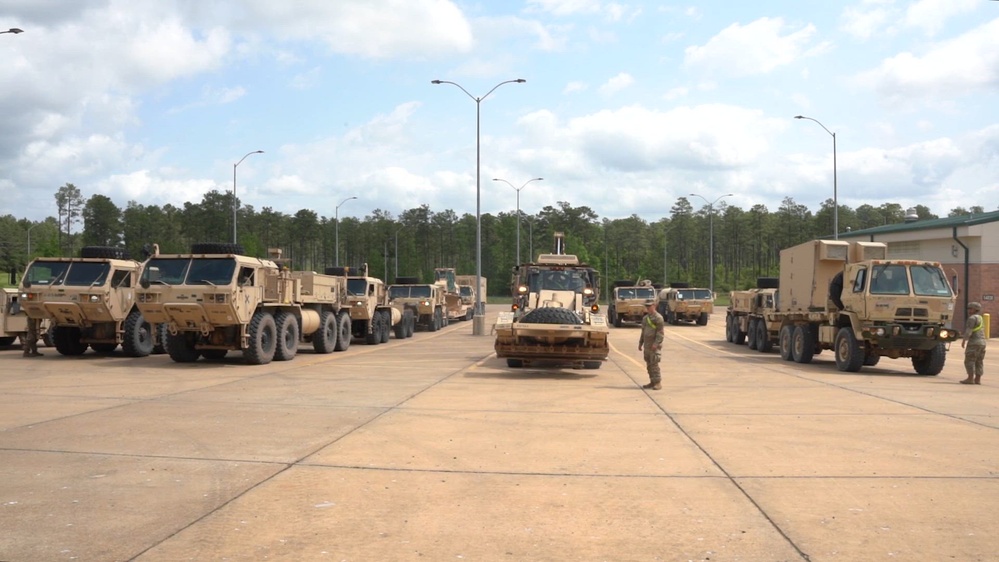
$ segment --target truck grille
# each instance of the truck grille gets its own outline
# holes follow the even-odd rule
[[[896,311],[896,317],[899,321],[903,321],[911,319],[925,319],[929,317],[928,308],[898,308]]]

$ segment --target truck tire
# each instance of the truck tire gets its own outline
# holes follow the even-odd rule
[[[372,318],[366,321],[365,342],[368,345],[376,345],[380,343],[381,339],[381,335],[382,323],[381,314],[376,311]]]
[[[227,356],[228,350],[224,349],[203,349],[205,350],[200,350],[201,354],[206,360],[213,361],[220,361]]]
[[[279,361],[288,361],[293,359],[297,353],[299,342],[299,329],[296,317],[292,314],[286,311],[279,311],[274,316],[277,337],[274,355],[274,360]]]
[[[336,318],[337,334],[336,338],[335,351],[341,352],[347,350],[352,340],[351,321],[348,311],[344,310],[337,313]]]
[[[86,246],[81,249],[80,254],[82,258],[122,259],[129,259],[129,254],[125,248],[105,246]]]
[[[320,313],[320,324],[319,328],[312,336],[313,346],[316,353],[323,354],[332,353],[335,349],[337,341],[337,332],[336,315],[331,311],[325,310]]]
[[[395,339],[405,339],[407,336],[408,324],[408,320],[405,311],[398,322],[393,328]]]
[[[474,313],[474,309],[471,307],[467,309],[464,319],[466,321],[470,321],[473,319]]]
[[[793,325],[785,325],[779,330],[778,344],[780,356],[784,361],[793,361],[792,343],[793,337]]]
[[[341,276],[341,277],[349,275],[349,267],[339,266],[337,267],[333,267],[325,268],[324,272],[326,275],[337,276]]]
[[[414,312],[410,309],[406,309],[403,314],[405,322],[407,326],[406,331],[406,338],[410,338],[413,337],[415,330],[416,317]]]
[[[602,366],[602,361],[583,361],[583,368],[593,370],[598,369]]]
[[[243,353],[247,364],[261,365],[270,363],[274,358],[277,346],[278,336],[274,316],[268,312],[257,310],[252,317],[248,329],[249,343]]]
[[[925,376],[936,376],[941,372],[944,366],[946,358],[946,350],[942,341],[928,351],[924,352],[920,355],[912,358],[912,364],[917,374]]]
[[[521,323],[554,324],[581,325],[583,320],[573,311],[568,309],[552,307],[542,307],[530,311],[521,319]]]
[[[432,332],[436,332],[439,328],[439,319],[437,315],[437,311],[433,311],[428,317],[426,326],[428,331]]]
[[[123,336],[122,347],[126,356],[133,357],[145,357],[152,354],[154,333],[149,323],[145,321],[144,317],[138,309],[133,309],[126,318],[123,328]]]
[[[166,323],[159,323],[152,329],[154,337],[153,343],[152,354],[163,354],[167,353],[167,339],[168,331]]]
[[[757,322],[757,351],[764,353],[768,353],[772,351],[773,347],[773,343],[770,338],[765,320],[759,319]]]
[[[749,349],[753,350],[757,350],[757,342],[758,332],[756,326],[757,322],[755,318],[751,318],[748,323],[747,334],[747,345]]]
[[[380,314],[382,318],[382,329],[380,335],[380,343],[388,343],[390,338],[391,328],[391,314],[387,311],[382,311],[378,314]]]
[[[734,326],[733,318],[731,314],[726,314],[726,325],[725,329],[726,341],[730,343],[734,342],[733,324]]]
[[[172,360],[179,363],[188,363],[197,361],[202,352],[195,348],[195,344],[198,334],[194,332],[179,332],[176,334],[168,334],[167,339],[167,351]]]
[[[68,356],[76,356],[81,355],[86,351],[88,344],[81,342],[81,333],[79,328],[68,326],[57,326],[53,333],[54,344],[56,349],[61,355]]]
[[[668,286],[671,288],[679,288],[677,289],[685,288],[689,288],[691,283],[687,282],[673,282]]]
[[[747,337],[747,333],[740,330],[739,326],[739,322],[734,317],[733,322],[733,329],[734,343],[737,345],[743,345],[746,341]]]
[[[757,277],[757,288],[764,289],[779,289],[779,277]]]
[[[93,343],[89,345],[96,353],[100,354],[105,355],[109,354],[113,352],[117,349],[118,345],[117,343]]]
[[[523,368],[523,359],[507,358],[506,362],[509,368]]]
[[[696,325],[704,326],[708,324],[709,316],[706,312],[701,312],[696,321]]]
[[[15,342],[16,336],[14,337],[4,337],[0,338],[0,346],[9,346]]]
[[[846,372],[856,372],[860,370],[864,362],[864,354],[858,342],[854,336],[852,328],[847,327],[842,327],[837,333],[834,344],[835,356],[835,362],[838,370]]]
[[[863,365],[866,366],[871,367],[875,366],[879,363],[881,356],[876,354],[866,354],[864,360]]]
[[[408,276],[404,277],[396,277],[394,283],[394,284],[399,285],[406,285],[419,284],[420,282],[418,277],[412,276]]]
[[[195,243],[191,245],[191,254],[228,254],[245,255],[245,250],[241,244],[227,243]]]
[[[796,326],[792,333],[792,354],[794,362],[805,364],[810,363],[814,355],[815,348],[814,335],[810,326],[806,324]]]

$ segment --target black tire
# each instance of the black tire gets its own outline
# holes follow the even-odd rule
[[[416,319],[415,315],[411,309],[406,309],[404,312],[404,316],[405,322],[407,326],[406,331],[406,337],[410,338],[414,335]]]
[[[279,361],[288,361],[293,359],[297,353],[299,342],[299,327],[296,317],[291,313],[284,311],[279,311],[274,316],[277,338],[274,355],[274,360]]]
[[[47,330],[41,334],[41,339],[46,347],[54,347],[55,338],[54,335],[55,326],[50,326]]]
[[[16,336],[14,337],[4,337],[0,338],[0,346],[9,346],[15,342]]]
[[[941,372],[944,366],[946,358],[946,350],[942,342],[937,344],[934,348],[918,356],[912,358],[912,364],[917,374],[925,376],[936,376]]]
[[[507,358],[506,362],[509,368],[523,368],[523,359]]]
[[[334,350],[340,352],[344,351],[348,349],[352,341],[351,320],[348,312],[344,310],[336,314],[336,325],[337,335]]]
[[[779,289],[779,277],[757,277],[757,288],[764,289]]]
[[[188,363],[197,361],[201,355],[201,351],[195,348],[198,335],[196,332],[178,332],[176,335],[168,334],[167,339],[167,351],[172,360],[179,363]]]
[[[191,245],[191,254],[228,254],[245,255],[245,249],[241,244],[225,243],[195,243]]]
[[[207,360],[212,361],[221,361],[227,356],[228,350],[224,349],[205,349],[200,351],[201,355]]]
[[[470,321],[473,319],[474,313],[474,308],[470,307],[466,312],[465,317],[464,316],[465,321]]]
[[[126,318],[123,329],[123,336],[122,347],[126,356],[133,357],[146,357],[152,353],[154,345],[154,338],[155,334],[150,324],[146,322],[141,312],[137,309],[133,309]]]
[[[428,332],[436,332],[439,328],[439,322],[438,311],[435,311],[430,314],[426,325]]]
[[[68,356],[75,356],[82,355],[88,347],[88,344],[81,342],[81,333],[79,328],[68,326],[59,326],[54,329],[53,336],[55,348],[61,355]]]
[[[407,285],[420,284],[419,278],[414,276],[406,276],[404,277],[396,277],[394,283],[394,284],[399,285]]]
[[[793,336],[793,325],[784,325],[779,332],[778,343],[779,351],[781,358],[786,361],[793,361],[793,348],[792,344]]]
[[[616,327],[621,327],[622,323],[621,318],[617,314],[614,308],[610,308],[608,312],[608,316],[612,325]]]
[[[152,354],[163,354],[167,353],[167,339],[168,331],[166,323],[158,323],[153,329],[154,339],[153,343]]]
[[[632,287],[636,286],[635,282],[631,280],[618,280],[613,282],[612,288],[625,287]]]
[[[697,325],[704,326],[708,324],[709,315],[705,312],[701,312],[696,322]]]
[[[876,366],[879,362],[882,356],[875,354],[865,354],[863,365],[870,367]]]
[[[579,325],[583,323],[581,318],[573,311],[565,308],[547,307],[542,307],[530,311],[521,319],[521,323]]]
[[[689,282],[673,282],[669,284],[670,288],[676,288],[680,289],[685,288],[689,288],[690,286]]]
[[[583,361],[583,368],[593,370],[598,369],[602,366],[602,361]]]
[[[378,312],[382,318],[382,328],[380,334],[380,343],[384,344],[389,342],[391,330],[391,315],[388,311],[384,311]]]
[[[95,352],[99,354],[106,355],[114,352],[118,347],[118,343],[93,343],[89,345]]]
[[[734,342],[733,324],[734,326],[733,318],[731,314],[726,314],[726,324],[725,331],[726,341],[730,343]]]
[[[398,323],[393,327],[393,331],[396,339],[405,339],[407,336],[408,327],[407,323],[408,321],[404,312]],[[391,318],[391,311],[388,311],[388,313]]]
[[[813,357],[815,349],[814,343],[814,337],[810,325],[797,325],[792,332],[792,357],[795,362],[805,364],[810,363]]]
[[[748,323],[747,336],[747,345],[749,349],[753,350],[757,350],[757,340],[758,334],[757,327],[757,323],[756,319],[750,319]]]
[[[733,330],[734,342],[737,345],[742,345],[746,343],[747,333],[742,331],[739,327],[739,323],[736,321],[733,326]]]
[[[326,275],[337,276],[349,276],[349,267],[340,266],[338,267],[330,267],[325,269],[324,272]]]
[[[837,333],[834,344],[834,348],[835,362],[838,370],[845,372],[856,372],[860,370],[863,365],[864,359],[864,354],[858,342],[855,338],[852,329],[848,327],[842,327]]]
[[[380,343],[381,337],[381,325],[382,323],[380,314],[376,312],[372,318],[366,322],[364,338],[367,345],[376,345]]]
[[[270,363],[274,358],[278,343],[277,327],[274,316],[264,311],[256,311],[251,319],[248,329],[249,340],[247,349],[243,352],[247,364],[261,365]]]
[[[757,351],[764,353],[768,353],[772,351],[773,347],[773,343],[770,338],[766,323],[762,318],[757,321]]]
[[[82,258],[120,259],[130,259],[129,253],[125,248],[104,246],[86,246],[81,249],[80,254]]]
[[[325,310],[320,313],[320,324],[318,329],[312,336],[313,347],[316,353],[323,354],[333,353],[337,342],[336,315],[331,311]]]

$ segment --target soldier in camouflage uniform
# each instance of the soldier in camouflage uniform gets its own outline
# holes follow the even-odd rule
[[[661,359],[661,353],[664,337],[664,320],[662,315],[656,311],[656,302],[652,299],[645,301],[646,313],[641,320],[641,333],[638,348],[644,351],[643,356],[646,363],[648,373],[651,381],[641,388],[656,390],[661,389],[661,373],[659,364]]]
[[[981,379],[984,373],[984,359],[987,343],[983,332],[984,320],[981,314],[983,306],[977,302],[969,302],[968,307],[968,314],[961,347],[965,349],[965,366],[967,374],[967,378],[958,382],[965,384],[981,384]]]

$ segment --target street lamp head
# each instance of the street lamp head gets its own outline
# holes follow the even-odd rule
[[[442,83],[442,81],[438,79],[436,79],[431,81],[432,84],[438,85]]]
[[[797,115],[793,118],[798,119],[803,119],[806,117],[802,115]]]
[[[264,151],[262,150],[256,150],[258,151],[254,151],[254,153],[264,153]]]
[[[23,30],[18,28],[11,28],[8,30],[4,31],[0,31],[0,33],[5,33],[18,34],[23,32]]]
[[[519,78],[514,81],[517,83],[525,83],[526,81],[525,79]]]

